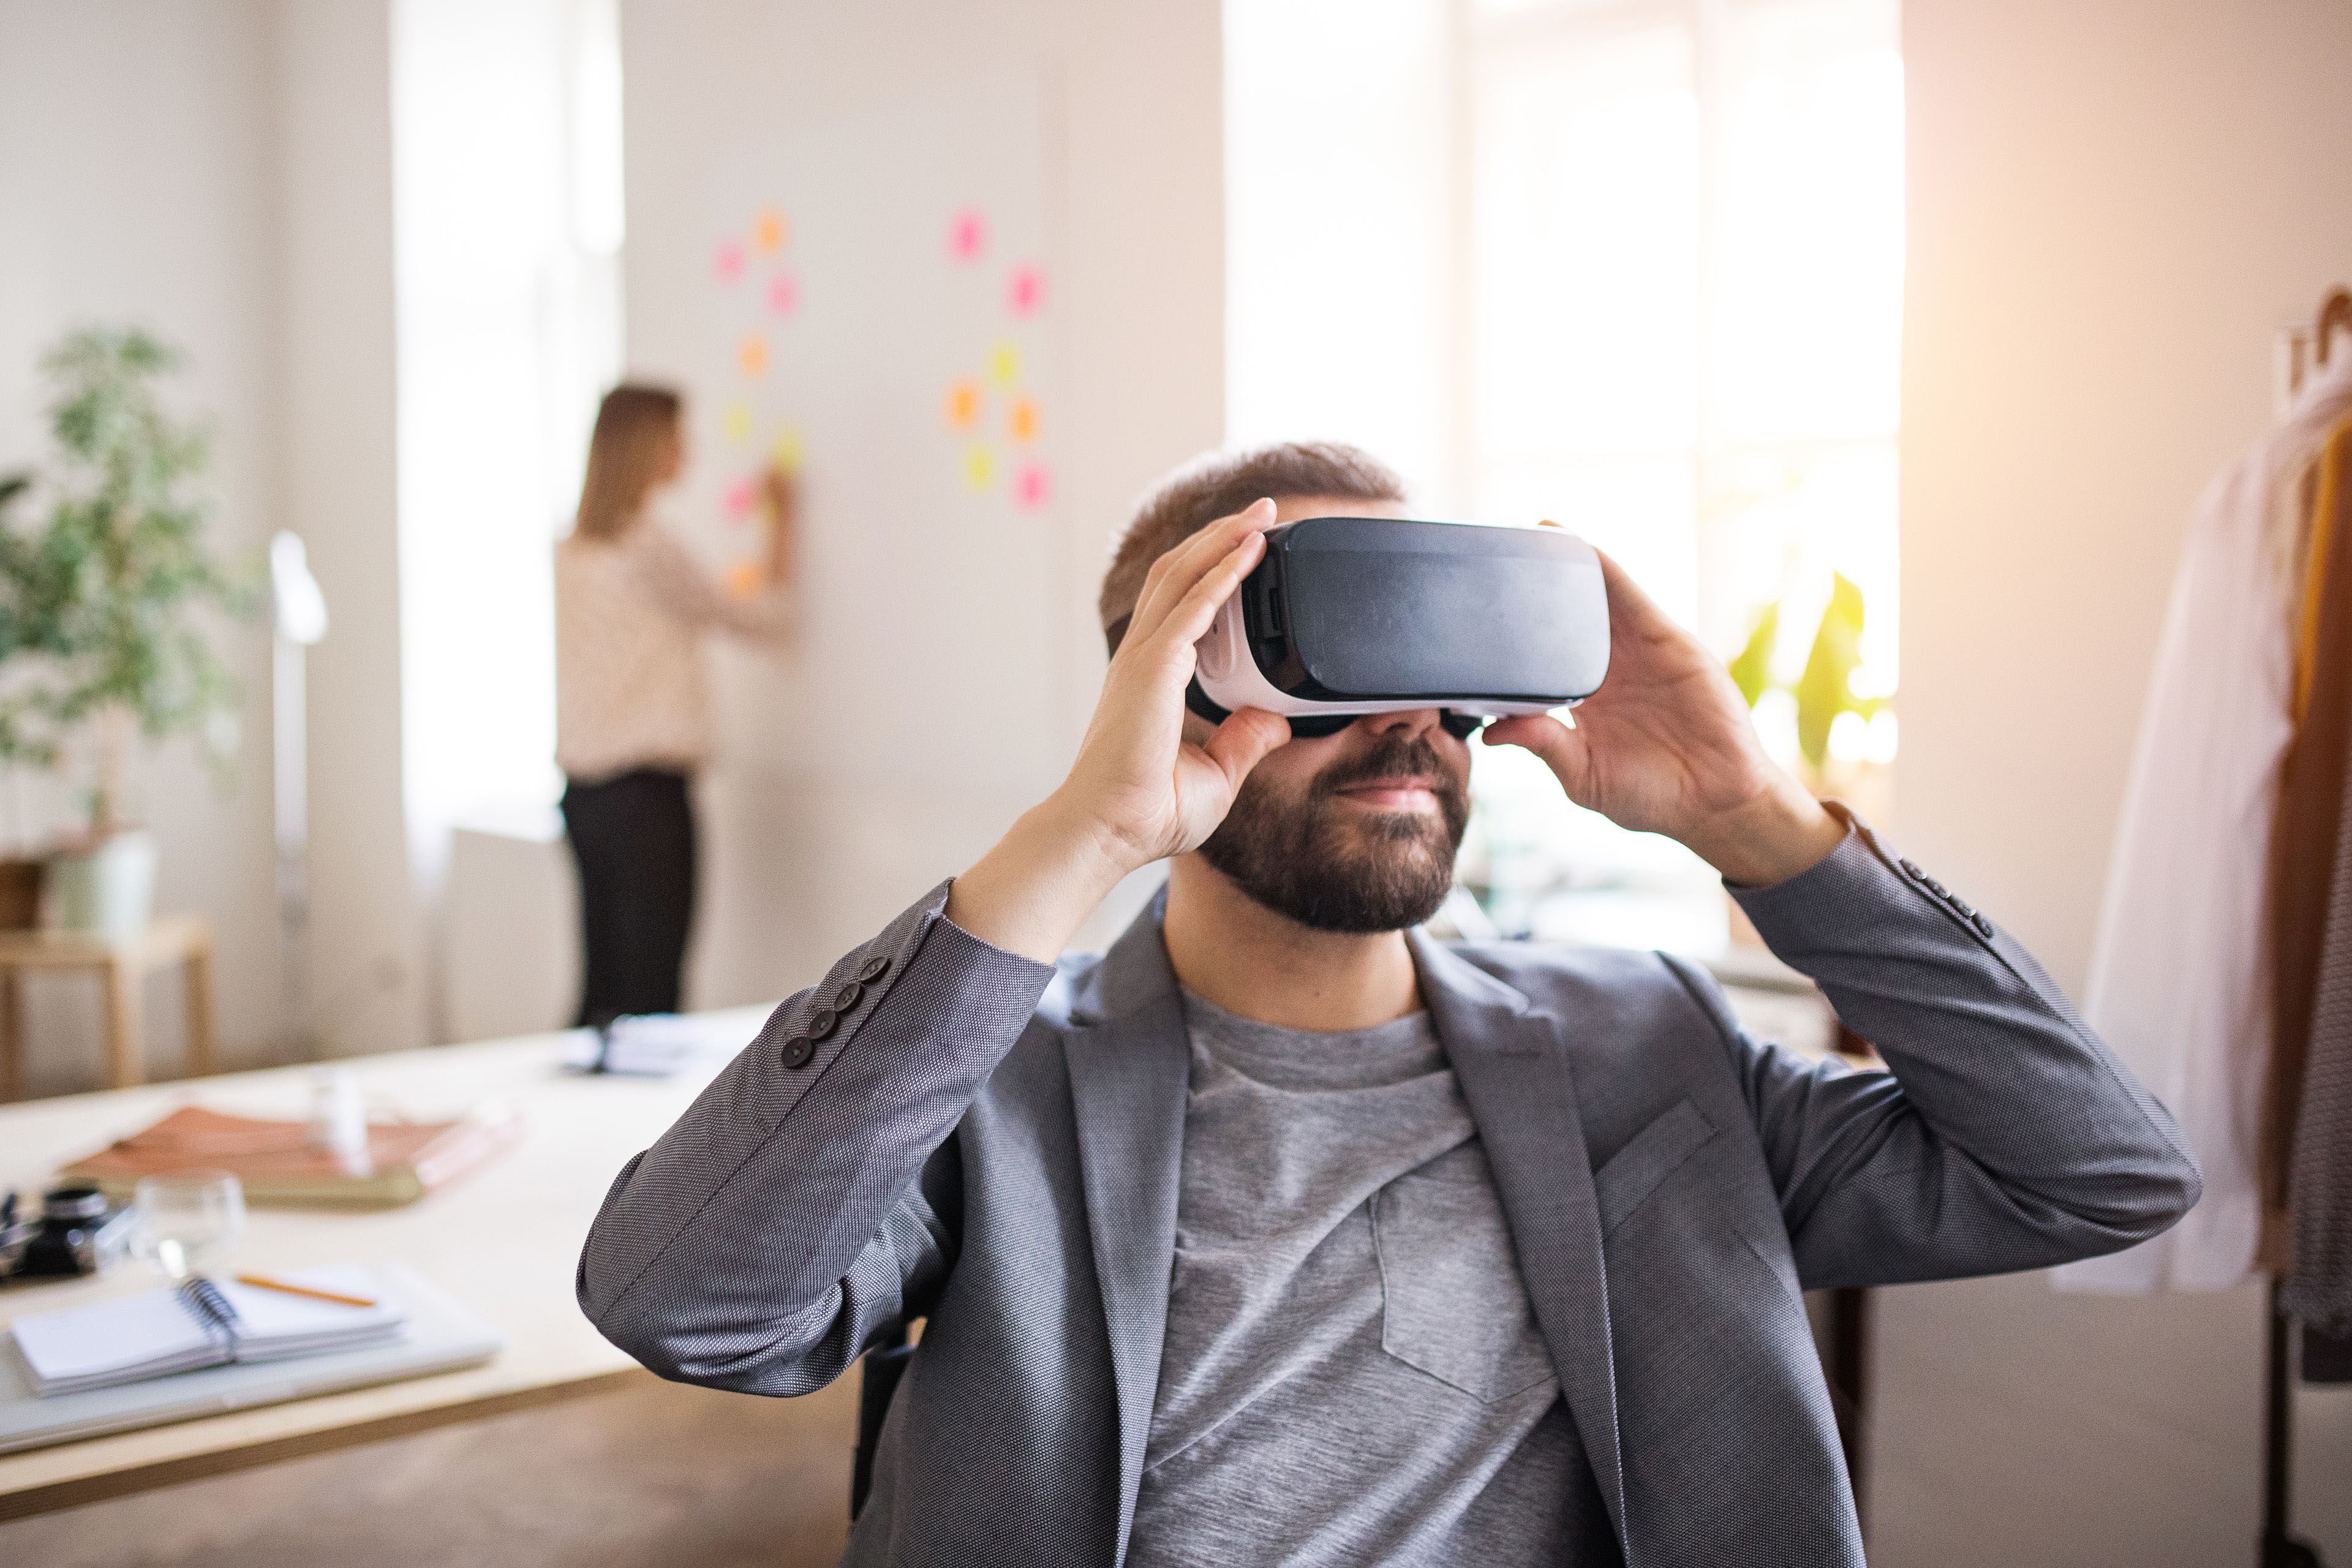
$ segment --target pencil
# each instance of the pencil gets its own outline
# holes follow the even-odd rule
[[[307,1287],[258,1274],[240,1273],[234,1277],[238,1283],[311,1299],[363,1308],[378,1305],[374,1300]]]

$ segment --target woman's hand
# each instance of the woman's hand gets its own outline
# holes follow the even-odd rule
[[[1685,844],[1734,882],[1759,886],[1793,877],[1823,858],[1843,837],[1843,826],[1762,751],[1743,700],[1720,660],[1670,620],[1612,559],[1601,554],[1610,616],[1611,663],[1601,688],[1576,710],[1574,729],[1545,714],[1499,720],[1483,731],[1486,744],[1518,744],[1548,763],[1570,799],[1631,829],[1663,833]]]
[[[791,578],[798,521],[797,479],[781,465],[772,465],[763,475],[763,489],[770,519],[767,575],[771,585],[786,584]]]
[[[1221,606],[1264,553],[1263,533],[1276,524],[1275,505],[1263,500],[1202,531],[1161,557],[1150,569],[1068,779],[954,885],[947,912],[956,925],[1001,947],[1050,963],[1108,891],[1126,874],[1154,860],[1196,847],[1223,818],[1243,780],[1265,754],[1288,739],[1288,724],[1275,714],[1246,709],[1232,714],[1202,745],[1183,740],[1184,694],[1195,667],[1194,647]]]

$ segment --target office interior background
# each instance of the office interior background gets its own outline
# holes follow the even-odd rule
[[[782,460],[801,484],[800,634],[787,649],[717,648],[721,753],[700,781],[705,871],[688,993],[698,1010],[772,1003],[982,850],[1062,775],[1104,668],[1094,596],[1115,531],[1152,479],[1209,447],[1301,436],[1357,441],[1400,468],[1425,516],[1567,523],[1612,552],[1726,659],[1758,653],[1766,741],[2008,927],[2080,994],[2166,603],[2199,496],[2275,418],[2281,334],[2352,274],[2352,8],[2339,0],[902,0],[850,7],[787,0],[0,0],[0,473],[44,461],[51,441],[41,354],[79,326],[142,326],[186,353],[167,397],[213,432],[210,540],[240,563],[298,535],[330,616],[305,664],[306,911],[290,945],[281,879],[280,673],[268,616],[206,623],[238,686],[228,771],[188,741],[136,749],[125,796],[158,847],[156,906],[209,924],[220,1067],[234,1071],[547,1033],[569,1025],[579,973],[576,902],[557,808],[551,545],[569,527],[597,396],[625,373],[687,389],[691,453],[673,521],[715,577],[747,558],[751,480]],[[1888,1565],[2245,1562],[2262,1510],[2266,1285],[2138,1297],[2063,1294],[2032,1274],[1875,1292],[1867,1438],[1871,1555]],[[0,1556],[30,1563],[263,1562],[326,1542],[349,1562],[830,1562],[845,1528],[846,1404],[809,1415],[700,1390],[633,1390],[0,1522]],[[1727,952],[1742,942],[1711,872],[1680,848],[1567,807],[1529,757],[1484,752],[1453,920],[1507,936]],[[100,1090],[109,1062],[98,999],[68,975],[23,982],[24,1100]],[[2303,1388],[2293,1400],[2296,1530],[2352,1563],[2352,1392]],[[79,820],[92,762],[5,769],[0,847],[33,853]],[[1806,713],[1800,679],[1824,617],[1855,616],[1850,702]],[[150,1073],[173,1078],[183,994],[157,980],[146,1003]],[[1108,941],[1150,894],[1148,874],[1121,888],[1083,939]]]

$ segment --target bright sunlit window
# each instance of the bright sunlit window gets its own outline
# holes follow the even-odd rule
[[[1229,438],[1240,442],[1312,435],[1358,440],[1403,468],[1424,514],[1524,524],[1554,517],[1616,556],[1670,612],[1734,663],[1769,745],[1813,785],[1879,810],[1895,743],[1895,448],[1903,213],[1903,88],[1894,0],[1232,0],[1228,5]],[[1711,872],[1670,841],[1629,833],[1561,803],[1549,775],[1523,752],[1477,751],[1478,809],[1462,877],[1504,932],[1707,952],[1726,941],[1726,910]]]

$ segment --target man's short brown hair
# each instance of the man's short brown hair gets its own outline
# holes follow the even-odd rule
[[[1242,450],[1210,453],[1181,467],[1144,495],[1120,540],[1103,583],[1097,607],[1107,631],[1131,615],[1152,562],[1198,531],[1265,498],[1324,497],[1354,500],[1400,503],[1405,499],[1402,482],[1391,469],[1358,447],[1333,442],[1286,442]]]

